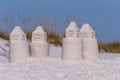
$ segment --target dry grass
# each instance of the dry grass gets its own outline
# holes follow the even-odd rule
[[[116,42],[108,43],[103,43],[99,42],[99,50],[104,50],[105,52],[116,53],[120,53],[120,42]]]

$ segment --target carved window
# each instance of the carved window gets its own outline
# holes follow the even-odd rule
[[[77,37],[79,37],[79,31],[77,31]]]
[[[17,35],[13,35],[12,38],[14,40],[18,40],[19,38],[19,36]]]
[[[82,33],[81,36],[83,37],[87,37],[87,33]]]
[[[92,32],[92,38],[95,38],[95,34],[96,33]]]
[[[41,39],[41,35],[39,34],[34,34],[33,37],[35,40]]]
[[[68,37],[73,37],[74,33],[73,31],[69,31],[68,33]]]
[[[26,40],[26,36],[24,34],[22,37],[23,42],[24,41]]]

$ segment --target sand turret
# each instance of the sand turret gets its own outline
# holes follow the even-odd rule
[[[67,29],[66,30],[66,38],[63,39],[63,51],[62,55],[63,53],[62,58],[64,60],[78,60],[82,59],[83,50],[82,45],[82,40],[79,36],[79,30],[77,26],[76,22],[71,22]]]
[[[20,62],[20,63],[28,61],[27,60],[28,55],[29,57],[29,47],[28,43],[26,39],[26,35],[20,27],[21,26],[16,26],[12,32],[11,31],[10,38],[10,62]]]
[[[49,51],[49,46],[48,46],[46,33],[42,28],[41,26],[38,26],[34,32],[32,34],[32,38],[31,47],[31,51],[32,57],[35,57],[40,59],[41,58],[47,58],[49,54],[48,55]]]
[[[94,60],[98,58],[98,52],[99,54],[98,49],[98,45],[97,40],[95,36],[95,32],[89,24],[84,24],[80,30],[80,35],[83,40],[83,47],[84,59],[93,60]]]

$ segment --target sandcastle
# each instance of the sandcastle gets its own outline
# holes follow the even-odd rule
[[[26,35],[23,31],[19,26],[16,26],[14,30],[11,32],[10,37],[10,62],[26,62],[27,60],[28,55],[29,57],[30,52],[28,43],[26,39]]]
[[[65,60],[77,60],[81,59],[92,60],[96,60],[98,57],[98,52],[99,54],[98,49],[98,47],[97,40],[95,36],[95,32],[91,27],[89,24],[84,24],[80,30],[78,28],[76,23],[75,22],[71,22],[67,29],[66,30],[66,38],[63,39],[63,54],[62,52],[63,56],[62,55],[64,61]]]
[[[97,40],[95,36],[95,32],[91,27],[89,24],[84,24],[81,29],[78,28],[76,22],[71,22],[66,30],[66,36],[63,40],[62,53],[61,59],[64,60],[94,60],[98,59],[98,47]],[[48,58],[49,54],[49,44],[47,42],[47,37],[46,33],[42,28],[41,26],[38,26],[32,34],[32,39],[30,45],[28,42],[26,38],[26,34],[23,31],[19,26],[16,26],[14,30],[11,32],[10,37],[10,62],[14,62],[21,63],[29,61],[29,59],[34,59],[38,60],[42,58]]]
[[[30,47],[31,45],[31,53],[32,57],[41,58],[47,58],[49,54],[48,55],[49,51],[49,47],[47,41],[46,31],[45,33],[41,26],[38,26],[36,30],[32,33],[32,41]]]
[[[79,60],[83,58],[82,54],[83,55],[82,39],[79,37],[79,30],[77,26],[76,22],[71,22],[67,29],[66,30],[66,38],[63,39],[63,51],[62,56],[63,54],[62,59],[65,60]]]
[[[80,30],[80,34],[82,39],[83,39],[83,49],[84,59],[93,60],[97,59],[98,57],[98,52],[99,54],[98,49],[98,45],[97,40],[95,36],[95,32],[91,27],[89,24],[84,24]]]

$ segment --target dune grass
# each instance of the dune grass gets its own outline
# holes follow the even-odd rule
[[[37,27],[33,27],[35,26],[42,25],[47,34],[47,40],[49,44],[52,44],[56,46],[62,46],[62,37],[63,39],[64,35],[59,34],[59,30],[58,33],[56,29],[61,26],[58,26],[57,21],[55,17],[52,18],[52,21],[48,19],[41,19],[41,17],[36,17],[35,19],[29,18],[31,17],[26,17],[26,18],[21,15],[18,13],[16,17],[11,17],[9,16],[5,13],[0,19],[0,37],[7,40],[11,39],[9,37],[10,27],[16,25],[16,23],[19,23],[19,25],[23,26],[24,29],[23,29],[27,35],[27,39],[30,41],[31,41],[32,35],[32,31],[26,30],[27,29],[26,26],[28,26],[34,30]],[[114,53],[120,53],[120,42],[114,42],[108,43],[98,42],[100,52],[101,51],[102,51]],[[67,16],[65,20],[65,24],[69,25],[68,24],[72,21],[75,21],[79,23],[80,23],[80,19],[76,17],[72,16]],[[15,18],[18,20],[17,22],[15,19]]]

